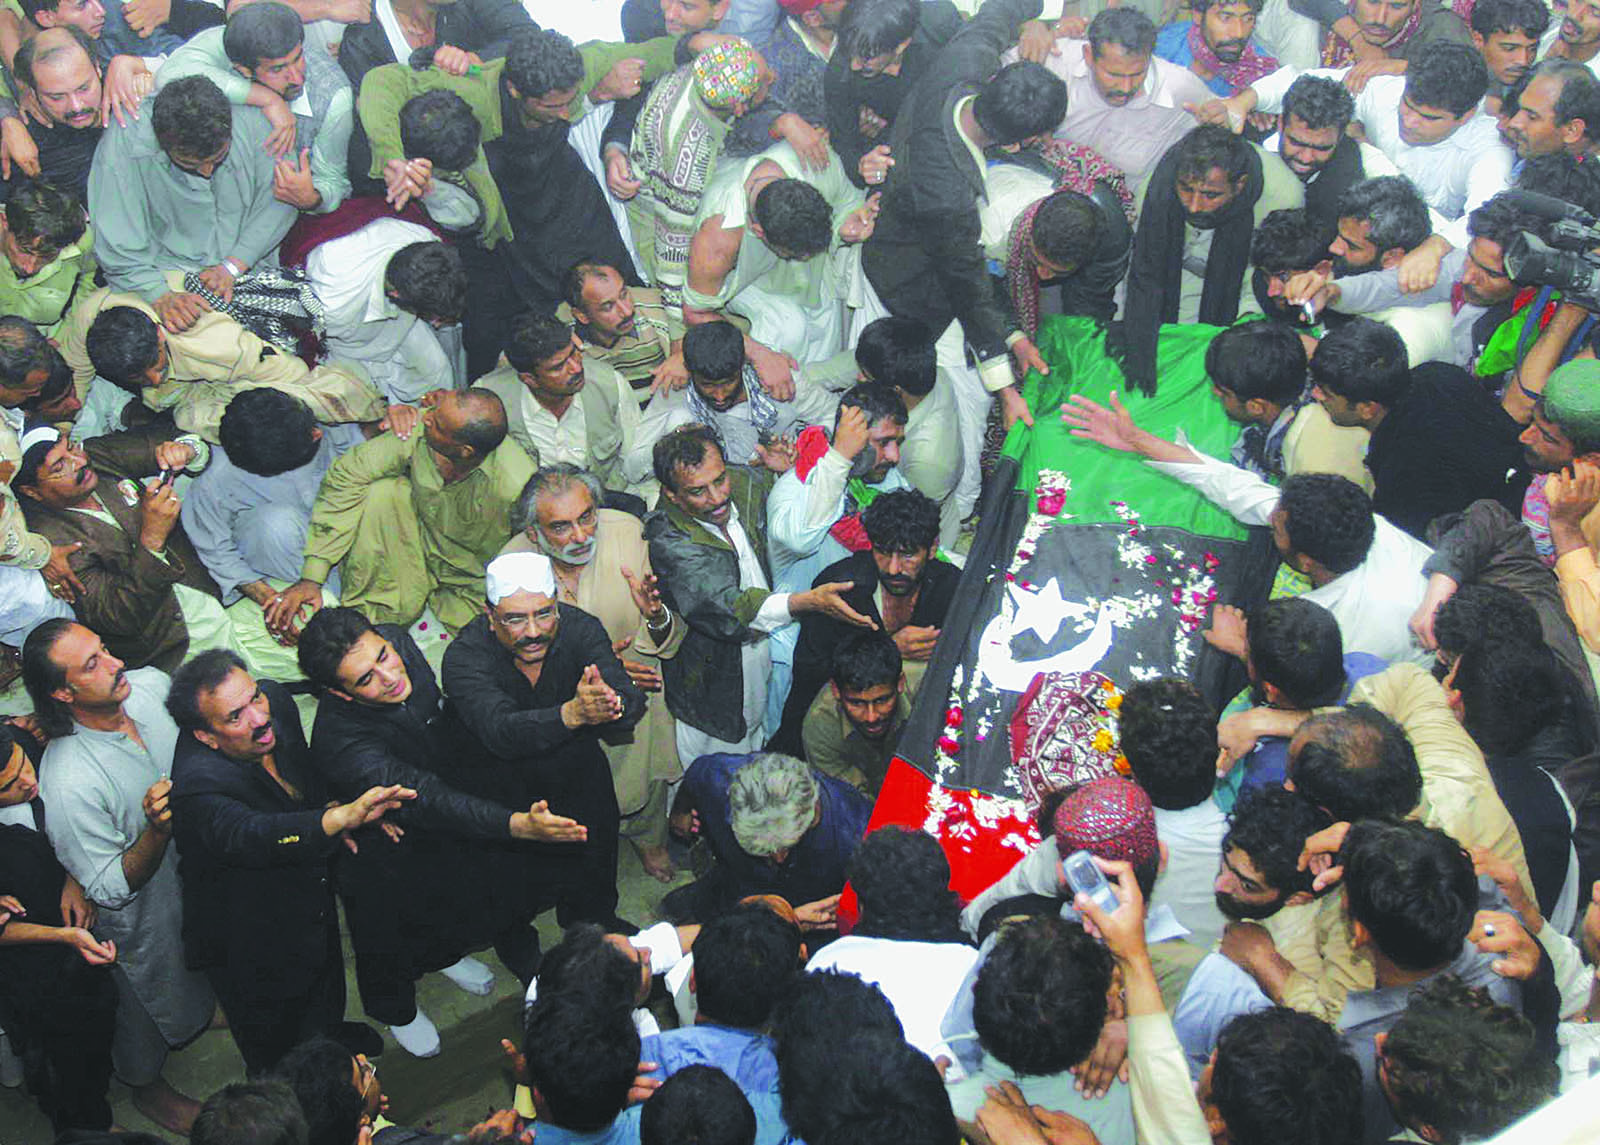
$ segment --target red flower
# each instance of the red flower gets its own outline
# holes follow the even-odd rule
[[[959,753],[961,745],[957,739],[947,735],[939,738],[938,745],[940,751],[947,755],[953,756]]]
[[[954,729],[958,729],[962,726],[964,719],[963,709],[959,706],[952,706],[946,710],[945,721],[947,727]]]

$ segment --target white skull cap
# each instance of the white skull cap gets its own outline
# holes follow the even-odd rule
[[[486,597],[492,605],[519,591],[523,591],[555,597],[557,589],[552,563],[547,556],[530,552],[502,554],[489,563],[486,569]]]

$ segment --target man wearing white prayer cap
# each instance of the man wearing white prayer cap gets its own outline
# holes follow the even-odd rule
[[[632,928],[616,918],[616,881],[619,814],[609,766],[600,741],[625,739],[644,714],[646,700],[618,659],[599,620],[559,600],[553,565],[544,554],[520,552],[500,555],[487,565],[484,613],[462,627],[444,655],[441,681],[463,728],[464,751],[479,756],[477,767],[465,762],[450,778],[465,790],[518,807],[546,799],[550,811],[585,824],[589,834],[585,843],[554,848],[532,847],[512,854],[508,862],[529,862],[528,878],[553,890],[560,925],[589,920],[613,930]]]

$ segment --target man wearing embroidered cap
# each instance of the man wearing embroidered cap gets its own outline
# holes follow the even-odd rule
[[[642,186],[627,208],[630,228],[642,271],[660,288],[668,308],[681,305],[696,212],[720,159],[726,137],[735,119],[764,102],[774,76],[762,56],[742,39],[717,44],[659,82],[652,88],[633,131],[631,165]]]
[[[1600,474],[1600,360],[1575,359],[1555,369],[1535,403],[1532,421],[1520,436],[1528,466],[1542,474],[1544,496],[1549,506],[1550,538],[1556,554],[1555,571],[1569,615],[1589,650],[1600,650],[1600,567],[1596,561],[1596,549],[1600,544]],[[1537,483],[1530,491],[1530,500],[1537,491]]]
[[[619,814],[610,769],[599,739],[627,735],[643,716],[646,700],[615,655],[603,625],[585,612],[560,602],[552,562],[541,554],[522,552],[497,556],[487,567],[483,615],[464,625],[443,656],[442,685],[483,765],[463,770],[453,777],[465,791],[520,807],[545,799],[551,812],[572,818],[587,827],[587,840],[551,853],[535,846],[536,878],[546,885],[554,883],[559,922],[592,921],[616,930],[616,885]]]

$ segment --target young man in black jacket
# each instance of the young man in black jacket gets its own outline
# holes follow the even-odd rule
[[[587,832],[578,822],[550,813],[544,800],[521,812],[459,790],[441,777],[458,751],[444,726],[442,693],[420,650],[401,626],[374,626],[355,608],[328,608],[309,619],[296,647],[302,670],[323,692],[313,731],[315,764],[334,799],[351,798],[375,786],[401,785],[416,791],[418,797],[395,816],[405,833],[395,846],[364,847],[347,865],[339,883],[356,958],[356,978],[366,1014],[393,1027],[402,1046],[418,1056],[431,1056],[440,1048],[437,1030],[417,1005],[415,982],[426,971],[439,970],[468,992],[486,994],[493,976],[466,952],[493,942],[503,963],[526,984],[537,971],[540,954],[537,932],[529,925],[539,907],[536,878],[507,877],[507,862],[520,871],[550,853],[545,847],[526,849],[512,841],[556,844],[582,842]]]

